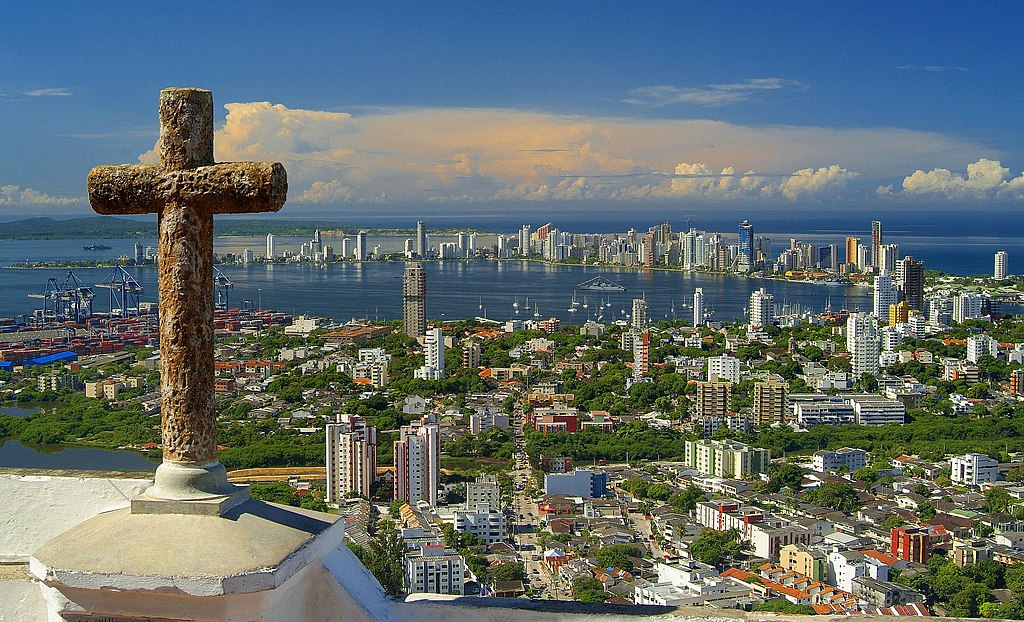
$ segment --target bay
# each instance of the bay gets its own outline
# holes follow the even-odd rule
[[[56,469],[134,471],[155,471],[157,464],[149,460],[137,452],[126,450],[110,450],[83,448],[48,447],[41,449],[23,445],[15,441],[7,440],[0,443],[0,467],[43,469]]]
[[[787,304],[820,313],[830,302],[832,309],[870,309],[870,288],[786,282],[733,275],[686,273],[677,271],[555,265],[534,261],[452,261],[423,263],[427,278],[427,316],[435,320],[456,320],[484,316],[498,321],[556,317],[564,323],[579,323],[598,316],[604,303],[602,322],[622,319],[631,307],[631,298],[646,297],[651,320],[676,317],[692,319],[688,308],[696,287],[703,288],[706,309],[714,312],[712,319],[725,321],[742,318],[751,292],[762,287],[774,294],[777,305]],[[247,300],[263,308],[290,313],[323,316],[342,322],[355,318],[382,320],[401,319],[403,262],[367,262],[363,263],[222,265],[220,269],[235,284],[228,302],[235,308]],[[0,316],[9,317],[31,313],[40,303],[28,295],[42,291],[48,278],[64,281],[68,270],[0,268]],[[580,307],[574,314],[568,310],[576,286],[599,274],[625,287],[626,291],[601,294],[580,290],[575,292]],[[145,289],[143,301],[156,301],[156,268],[135,266],[129,270]],[[88,285],[100,284],[110,272],[109,268],[74,268],[75,276]],[[217,252],[239,252],[262,239],[219,239]],[[95,288],[94,311],[108,311],[111,305],[108,291]],[[129,252],[135,242],[108,240],[113,257]],[[46,243],[79,249],[84,241]],[[0,266],[10,257],[10,243],[0,255]],[[518,299],[521,311],[516,315],[512,304]]]

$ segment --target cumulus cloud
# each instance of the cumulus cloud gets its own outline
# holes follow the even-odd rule
[[[54,205],[72,204],[81,202],[81,199],[55,196],[51,195],[28,188],[23,188],[17,185],[0,185],[0,206]]]
[[[318,181],[314,182],[296,198],[294,200],[299,203],[306,203],[323,204],[352,201],[354,196],[351,188],[341,183],[337,178],[328,182]]]
[[[928,167],[951,161],[971,161],[985,152],[983,146],[935,133],[889,128],[830,128],[807,126],[748,126],[701,119],[651,119],[557,114],[511,109],[477,108],[383,108],[341,112],[295,109],[265,102],[226,104],[227,115],[215,138],[217,161],[258,160],[282,161],[287,167],[294,200],[319,204],[367,201],[484,201],[498,199],[568,200],[694,197],[725,200],[806,198],[832,193],[861,182],[870,189],[889,180],[909,162]],[[156,163],[156,149],[141,155],[142,162]]]
[[[630,90],[623,102],[640,105],[663,106],[674,104],[688,104],[706,106],[720,106],[749,100],[761,93],[788,88],[794,88],[803,86],[799,81],[770,77],[751,79],[736,83],[711,84],[698,87],[681,87],[662,85],[640,87]]]
[[[731,165],[717,172],[704,163],[684,163],[676,165],[674,175],[665,183],[632,186],[616,191],[615,198],[627,199],[682,198],[701,200],[738,200],[758,198],[811,199],[838,193],[846,186],[847,182],[857,177],[858,173],[834,164],[826,167],[801,169],[788,175],[760,175],[752,171],[740,174]]]
[[[983,158],[966,166],[966,177],[944,168],[935,168],[929,171],[919,169],[903,179],[901,192],[894,192],[892,186],[881,186],[875,191],[881,195],[918,196],[927,196],[951,199],[1024,199],[1024,173],[1016,177],[1012,176],[1008,167],[1003,167],[1000,161]]]

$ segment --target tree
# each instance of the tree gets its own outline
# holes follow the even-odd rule
[[[773,612],[791,615],[816,615],[815,610],[809,605],[799,605],[792,603],[784,598],[778,598],[765,601],[756,606],[754,610],[760,612]]]
[[[885,519],[881,524],[881,526],[890,529],[894,529],[906,525],[906,521],[900,516],[896,514],[892,514]]]
[[[785,488],[789,488],[795,491],[800,491],[804,474],[803,469],[794,463],[788,463],[774,464],[770,465],[768,470],[769,480],[766,488],[771,492],[778,492]]]
[[[691,484],[683,492],[674,494],[668,498],[668,502],[675,510],[682,512],[689,512],[694,510],[698,502],[705,501],[707,497],[705,492],[697,486]]]
[[[736,556],[740,551],[740,546],[738,542],[738,533],[734,530],[722,531],[706,528],[701,533],[699,537],[690,545],[689,550],[691,557],[703,563],[718,566],[723,560]]]
[[[985,511],[989,513],[1008,513],[1012,502],[1012,498],[1004,488],[999,487],[992,488],[985,492]]]
[[[574,599],[582,602],[593,603],[603,603],[607,598],[604,586],[601,582],[591,577],[579,577],[572,581],[571,593]]]
[[[494,581],[521,581],[525,580],[527,575],[524,565],[520,562],[506,562],[497,566],[492,573],[492,577]]]
[[[602,567],[609,568],[619,568],[628,572],[632,571],[634,566],[629,557],[637,557],[641,554],[639,550],[627,544],[617,544],[603,547],[596,552],[595,556],[597,561]]]
[[[807,499],[814,504],[844,512],[853,512],[859,509],[863,504],[859,498],[856,490],[850,485],[843,482],[836,482],[823,484],[807,493]]]

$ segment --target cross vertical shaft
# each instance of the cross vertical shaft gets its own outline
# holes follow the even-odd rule
[[[213,214],[208,211],[192,207],[175,197],[159,213],[159,247],[160,348],[162,365],[162,442],[164,459],[176,462],[207,464],[216,461],[216,435],[213,391],[214,369],[213,301],[212,296]],[[166,173],[213,164],[212,92],[193,89],[169,89],[161,92],[159,112],[161,121],[160,164]]]

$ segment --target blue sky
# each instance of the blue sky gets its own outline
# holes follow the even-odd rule
[[[1020,4],[898,3],[538,3],[387,3],[352,3],[337,7],[252,2],[215,3],[22,5],[5,8],[0,66],[0,213],[85,212],[84,176],[96,164],[150,161],[157,132],[155,103],[159,89],[169,85],[210,88],[218,107],[218,159],[284,160],[290,174],[290,202],[310,212],[340,215],[421,205],[457,210],[525,203],[565,210],[601,205],[639,210],[672,202],[788,208],[821,205],[1011,205],[1024,199],[1022,107]]]

